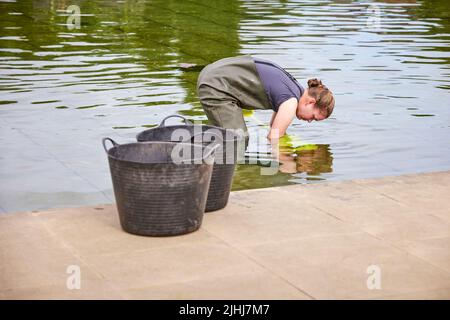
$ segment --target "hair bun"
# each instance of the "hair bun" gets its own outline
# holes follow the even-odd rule
[[[307,83],[308,83],[308,87],[311,88],[316,87],[323,86],[322,82],[320,82],[322,81],[315,78],[313,79],[309,79]]]

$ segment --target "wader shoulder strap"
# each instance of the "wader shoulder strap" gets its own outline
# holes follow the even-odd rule
[[[213,88],[218,91],[223,93],[224,97],[229,96],[237,101],[241,108],[252,109],[272,109],[272,108],[265,92],[263,84],[256,69],[255,63],[253,59],[249,54],[240,56],[225,58],[206,66],[200,73],[197,84],[198,87],[205,85]]]

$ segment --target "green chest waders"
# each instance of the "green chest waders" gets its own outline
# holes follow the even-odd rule
[[[229,129],[240,129],[245,136],[246,146],[248,142],[248,132],[243,115],[242,109],[258,109],[271,110],[272,108],[265,92],[263,84],[256,69],[254,61],[252,57],[248,55],[225,58],[208,65],[200,72],[197,83],[197,91],[199,99],[208,118],[213,125]]]

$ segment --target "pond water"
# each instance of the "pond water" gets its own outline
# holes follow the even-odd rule
[[[232,190],[381,176],[450,169],[450,5],[448,1],[274,1],[196,0],[114,1],[0,0],[0,136],[2,148],[0,155],[0,212],[7,212],[110,202],[114,201],[106,156],[101,146],[101,138],[109,136],[121,143],[133,141],[138,132],[158,124],[166,115],[179,114],[196,121],[207,122],[195,92],[196,79],[202,66],[224,57],[248,54],[271,60],[284,67],[304,86],[309,78],[319,77],[335,94],[337,107],[329,120],[311,123],[295,120],[288,131],[291,142],[282,159],[283,165],[277,175],[261,175],[259,165],[238,165]],[[251,136],[249,153],[255,155],[267,142],[255,137],[266,134],[271,114],[270,110],[245,113]],[[72,14],[80,10],[79,22]]]

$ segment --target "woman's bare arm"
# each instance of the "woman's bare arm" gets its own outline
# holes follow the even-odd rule
[[[268,126],[272,127],[273,122],[277,114],[278,113],[274,111],[272,114],[271,120],[270,121],[270,125]]]
[[[269,133],[267,137],[269,140],[276,139],[285,135],[286,131],[296,114],[298,102],[296,98],[292,98],[287,100],[280,105],[277,113],[273,113],[276,114],[272,116],[271,127]]]

